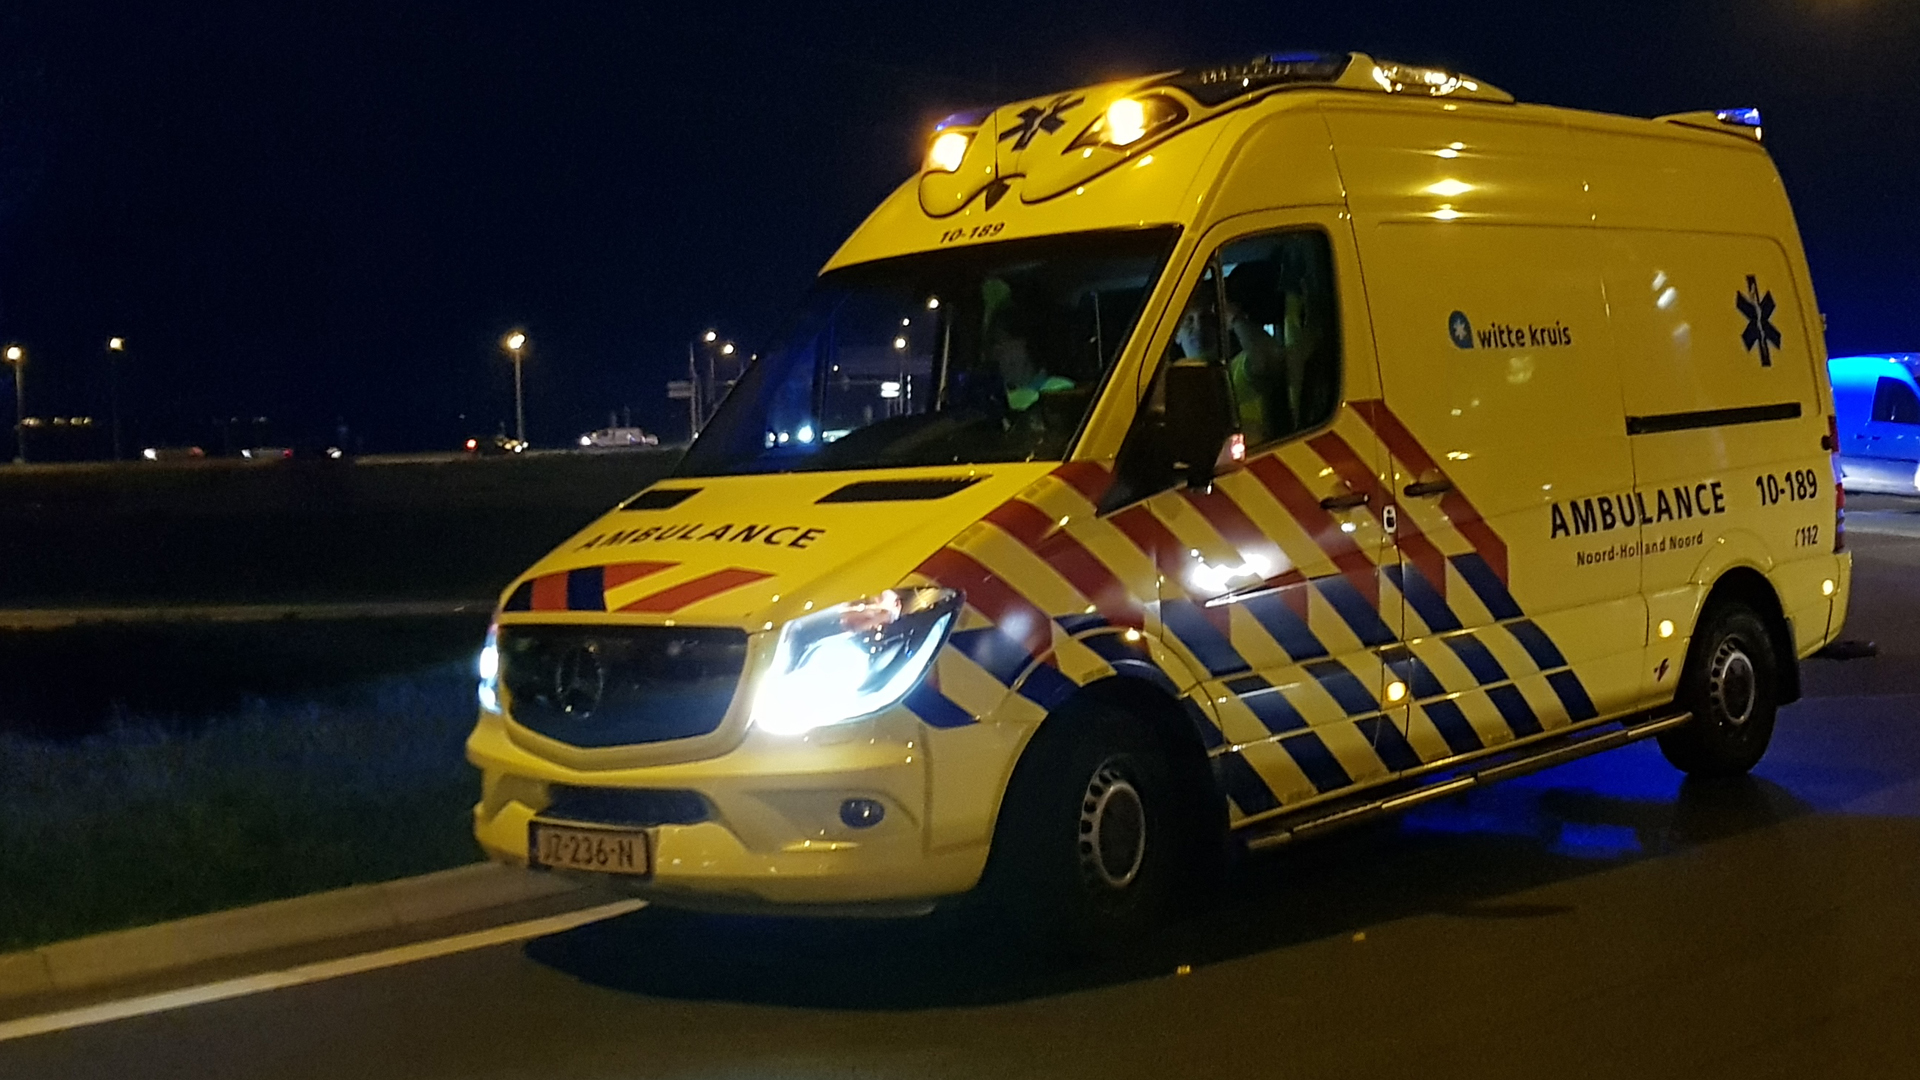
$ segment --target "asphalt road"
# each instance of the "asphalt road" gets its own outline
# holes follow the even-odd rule
[[[1218,908],[1180,924],[1124,965],[1076,969],[1028,956],[944,922],[822,924],[694,917],[650,910],[547,938],[155,1015],[0,1044],[0,1077],[755,1077],[1338,1077],[1409,1076],[1854,1077],[1912,1075],[1920,1058],[1920,595],[1920,541],[1859,529],[1851,636],[1878,639],[1879,659],[1807,666],[1809,698],[1783,715],[1772,750],[1750,781],[1687,783],[1642,744],[1472,794],[1377,828],[1330,837],[1255,864]]]

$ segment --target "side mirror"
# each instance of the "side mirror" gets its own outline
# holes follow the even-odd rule
[[[1210,486],[1220,452],[1231,432],[1232,422],[1227,374],[1222,366],[1197,359],[1184,359],[1171,362],[1165,373],[1165,421],[1167,442],[1177,467],[1185,472],[1187,486],[1191,489],[1204,489]]]

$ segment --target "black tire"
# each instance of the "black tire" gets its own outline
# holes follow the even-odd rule
[[[1659,748],[1670,763],[1689,775],[1705,777],[1744,776],[1759,762],[1769,743],[1776,719],[1780,680],[1774,641],[1763,618],[1744,604],[1728,601],[1709,608],[1696,629],[1675,702],[1693,714],[1692,722],[1658,736]]]
[[[980,893],[994,912],[1035,945],[1076,956],[1113,956],[1137,944],[1160,923],[1194,877],[1196,842],[1204,840],[1194,812],[1195,795],[1182,790],[1164,747],[1147,723],[1112,705],[1088,701],[1048,720],[1038,731],[1015,769],[1000,813]]]

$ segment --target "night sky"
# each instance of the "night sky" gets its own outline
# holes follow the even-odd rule
[[[1108,78],[1298,47],[1349,50],[1464,69],[1528,100],[1640,115],[1756,104],[1798,212],[1835,353],[1920,348],[1920,3],[1903,0],[1720,0],[1698,3],[1096,3],[844,4],[383,2],[102,4],[78,0],[0,0],[0,337],[29,349],[28,403],[36,414],[106,413],[105,339],[129,340],[123,405],[134,442],[213,442],[212,417],[264,413],[281,441],[327,441],[343,420],[368,450],[449,448],[512,417],[510,368],[496,342],[513,325],[529,330],[528,423],[535,443],[554,443],[599,424],[618,406],[671,438],[686,430],[662,383],[684,370],[687,339],[708,325],[757,348],[844,235],[917,164],[930,123],[947,112]]]

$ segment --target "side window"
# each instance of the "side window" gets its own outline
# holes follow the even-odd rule
[[[1882,377],[1878,379],[1873,405],[1872,419],[1876,421],[1920,425],[1920,398],[1908,384],[1890,377]]]
[[[1219,254],[1228,370],[1249,450],[1319,427],[1330,419],[1339,402],[1341,354],[1330,241],[1318,230],[1294,230],[1236,241],[1224,247]]]
[[[1176,359],[1202,359],[1225,365],[1247,451],[1315,429],[1331,419],[1341,399],[1341,348],[1330,241],[1323,231],[1299,228],[1236,240],[1222,247],[1209,262],[1183,308],[1159,370]],[[1109,510],[1174,484],[1165,431],[1160,377],[1156,374],[1117,462],[1117,481],[1102,504]]]
[[[1224,246],[1212,261],[1183,312],[1165,359],[1200,358],[1226,364],[1246,445],[1251,449],[1316,428],[1331,418],[1340,396],[1340,343],[1330,244],[1324,232],[1297,230],[1239,240]]]

